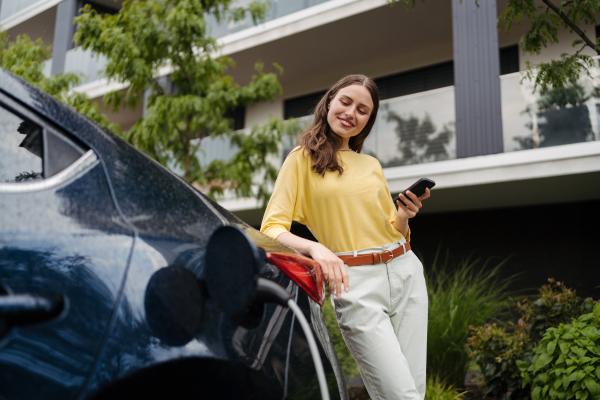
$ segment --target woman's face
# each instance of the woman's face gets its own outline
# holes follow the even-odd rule
[[[358,135],[366,125],[373,110],[373,103],[370,92],[365,86],[354,84],[340,89],[328,106],[327,120],[333,132],[343,139],[345,144],[352,137]]]

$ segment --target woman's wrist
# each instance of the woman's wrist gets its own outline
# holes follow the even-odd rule
[[[319,246],[323,246],[318,242],[314,242],[310,241],[312,242],[307,246],[307,254],[311,256],[312,258],[314,250],[315,251],[317,251]]]
[[[396,220],[392,224],[396,230],[406,237],[408,233],[408,222],[409,218],[408,217],[404,218],[397,216]]]

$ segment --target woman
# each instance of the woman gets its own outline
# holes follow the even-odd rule
[[[313,258],[321,265],[325,281],[329,282],[335,314],[345,341],[357,362],[365,385],[372,399],[423,399],[425,394],[426,345],[427,327],[427,295],[422,265],[410,249],[408,220],[416,215],[422,205],[421,201],[429,197],[429,190],[420,198],[407,191],[408,197],[401,195],[396,211],[380,164],[375,158],[359,153],[374,124],[379,104],[379,94],[374,82],[364,75],[350,75],[337,82],[318,103],[314,113],[314,122],[299,136],[296,149],[289,154],[282,167],[262,222],[262,232]],[[289,232],[292,220],[305,224],[317,239],[319,243],[301,238]]]

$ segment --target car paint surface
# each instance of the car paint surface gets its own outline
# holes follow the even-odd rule
[[[39,90],[0,69],[0,101],[71,135],[93,151],[98,159],[70,180],[58,186],[32,192],[5,193],[0,189],[0,283],[11,293],[49,292],[62,294],[66,300],[65,310],[57,319],[36,325],[11,327],[0,340],[0,398],[12,399],[69,398],[117,398],[124,397],[152,398],[176,394],[181,398],[203,396],[207,398],[315,398],[316,376],[304,334],[288,308],[267,304],[258,328],[248,329],[236,325],[214,305],[203,286],[203,264],[207,241],[214,230],[228,224],[240,226],[263,251],[293,251],[248,226],[151,159]],[[279,269],[266,262],[259,275],[279,284],[295,297],[315,330],[333,398],[347,398],[345,384],[318,306]],[[150,307],[157,301],[164,302],[164,307]]]

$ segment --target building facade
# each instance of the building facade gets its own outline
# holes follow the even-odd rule
[[[552,276],[587,296],[600,297],[600,268],[594,248],[600,239],[597,226],[600,221],[600,100],[592,95],[599,83],[600,69],[592,70],[593,79],[582,78],[579,83],[582,102],[560,108],[548,95],[542,96],[522,75],[528,61],[535,63],[559,57],[561,53],[572,52],[573,33],[561,31],[558,43],[533,56],[523,54],[518,43],[528,24],[516,25],[507,33],[497,30],[496,18],[506,8],[507,0],[484,0],[478,8],[472,1],[427,0],[408,11],[400,3],[390,6],[386,0],[273,0],[267,21],[255,27],[249,19],[233,24],[212,24],[213,34],[220,39],[222,53],[234,58],[237,66],[230,72],[240,84],[249,81],[256,61],[281,64],[285,72],[280,78],[284,93],[273,101],[238,110],[234,117],[238,129],[264,123],[272,116],[283,118],[307,118],[324,91],[345,74],[360,73],[373,77],[379,86],[382,100],[377,122],[362,151],[380,160],[393,195],[423,176],[436,180],[437,186],[417,218],[411,222],[414,246],[427,263],[432,261],[437,249],[448,250],[457,257],[470,256],[501,260],[511,257],[504,266],[506,275],[521,273],[516,288],[538,287]],[[107,92],[124,88],[98,75],[106,61],[74,47],[72,19],[84,3],[80,0],[0,0],[0,24],[13,38],[21,32],[53,44],[54,54],[45,71],[50,74],[74,70],[84,73],[84,83],[75,89],[98,101]],[[251,224],[259,227],[263,214],[255,200],[227,198],[220,203]],[[234,151],[222,140],[206,141],[203,161],[229,157]],[[143,105],[137,109],[108,114],[126,130],[143,114]],[[117,12],[121,1],[97,0],[89,3],[100,12]],[[284,142],[279,163],[294,145]],[[293,225],[294,232],[310,237],[305,227]],[[593,40],[597,31],[595,26],[586,26],[585,31]]]

